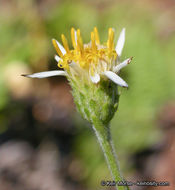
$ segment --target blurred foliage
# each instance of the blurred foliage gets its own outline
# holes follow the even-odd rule
[[[119,109],[112,122],[112,133],[120,160],[122,159],[122,168],[128,171],[128,156],[135,152],[153,144],[159,140],[160,134],[156,127],[156,117],[161,107],[169,101],[174,100],[175,88],[174,89],[175,76],[173,72],[175,68],[174,63],[175,35],[162,35],[162,27],[169,27],[165,24],[160,26],[158,22],[161,12],[149,9],[146,5],[146,1],[141,7],[138,2],[132,3],[129,1],[110,1],[110,6],[100,6],[100,1],[94,5],[91,1],[67,1],[55,2],[42,15],[39,9],[40,4],[35,1],[26,0],[22,1],[13,0],[11,3],[3,1],[4,5],[0,9],[0,67],[2,75],[0,75],[0,132],[4,130],[6,125],[5,116],[3,110],[7,104],[12,95],[6,80],[5,76],[7,65],[14,64],[14,61],[21,62],[30,70],[38,71],[42,70],[46,70],[50,62],[53,62],[54,51],[50,42],[51,37],[60,40],[60,36],[62,32],[67,36],[70,44],[70,27],[81,28],[83,39],[87,43],[90,38],[90,32],[94,26],[98,27],[102,41],[107,40],[107,28],[113,26],[116,30],[116,42],[122,27],[126,27],[126,43],[123,52],[122,60],[131,56],[135,57],[131,63],[121,74],[129,85],[129,90],[119,88],[121,93]],[[82,176],[82,180],[86,181],[88,186],[92,187],[99,186],[100,180],[104,178],[109,179],[109,175],[102,153],[86,123],[78,120],[72,120],[77,126],[77,135],[74,142],[72,152],[82,160],[85,170]],[[5,12],[7,8],[10,12]]]

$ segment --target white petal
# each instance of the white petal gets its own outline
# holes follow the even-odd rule
[[[75,36],[75,40],[77,46],[77,34],[76,29],[74,34]]]
[[[82,69],[78,64],[73,61],[69,64],[69,68],[71,69],[71,72],[75,72],[76,74],[80,74],[81,75],[83,71],[82,70]]]
[[[57,55],[54,56],[56,57],[54,57],[57,62],[58,62],[62,59]]]
[[[104,75],[114,82],[115,83],[122,87],[126,87],[127,89],[128,85],[121,77],[118,76],[118,75],[111,71],[106,71],[105,70]]]
[[[66,53],[66,51],[62,45],[56,40],[55,40],[57,44],[63,55],[67,54]]]
[[[121,56],[125,41],[125,28],[123,28],[118,39],[117,44],[115,49],[119,57]]]
[[[100,75],[96,73],[94,76],[90,76],[91,81],[96,84],[97,83],[100,81]]]
[[[73,68],[78,68],[80,66],[73,61],[70,61],[72,62],[68,65]]]
[[[67,75],[66,74],[66,72],[64,71],[60,71],[56,70],[54,71],[49,71],[36,73],[28,75],[21,75],[23,76],[31,78],[45,78],[53,76],[60,76],[58,75],[63,76]]]
[[[118,72],[124,67],[125,67],[131,62],[132,58],[133,57],[129,58],[125,60],[121,63],[114,67],[113,72],[117,73]]]
[[[79,70],[80,72],[81,68],[78,64],[73,61],[70,61],[72,62],[68,65],[75,70]]]

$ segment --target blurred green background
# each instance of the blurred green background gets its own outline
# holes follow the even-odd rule
[[[122,60],[132,56],[134,57],[130,65],[122,71],[121,75],[129,85],[129,90],[120,88],[120,99],[119,108],[114,118],[111,123],[112,133],[121,166],[125,176],[130,179],[134,178],[137,179],[137,169],[132,161],[131,157],[139,152],[154,146],[162,141],[164,135],[159,126],[159,115],[164,107],[175,102],[175,63],[174,59],[175,45],[175,4],[172,0],[165,1],[135,0],[131,1],[111,0],[94,1],[90,0],[76,0],[72,1],[56,0],[0,0],[0,6],[0,123],[0,140],[1,146],[10,141],[23,141],[29,144],[35,151],[39,151],[42,145],[46,148],[48,144],[52,144],[51,150],[57,151],[59,159],[57,159],[59,167],[54,166],[62,177],[65,184],[70,183],[70,189],[74,189],[76,183],[76,189],[101,189],[100,182],[103,178],[110,180],[110,176],[100,148],[97,143],[89,124],[82,120],[75,110],[68,83],[63,77],[56,77],[40,80],[22,78],[21,74],[57,69],[56,63],[54,59],[55,51],[51,43],[51,39],[55,38],[59,41],[61,40],[60,35],[64,32],[70,43],[70,31],[71,27],[80,28],[84,42],[90,41],[90,33],[96,25],[103,42],[107,39],[107,31],[110,26],[116,29],[115,43],[122,28],[126,27],[126,39],[122,57]],[[61,188],[57,187],[57,189],[69,189],[66,185]]]

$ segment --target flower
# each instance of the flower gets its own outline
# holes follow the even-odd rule
[[[49,71],[31,74],[32,75],[22,75],[31,78],[42,78],[60,75],[66,76],[71,86],[75,104],[82,117],[90,122],[99,142],[104,154],[114,181],[122,181],[123,178],[120,172],[111,137],[109,124],[118,108],[119,100],[118,85],[127,88],[128,84],[120,77],[118,75],[119,71],[130,63],[133,57],[127,59],[120,63],[120,58],[123,48],[125,40],[125,28],[121,32],[116,46],[114,49],[114,29],[109,28],[108,33],[108,38],[107,43],[101,44],[97,28],[95,27],[91,34],[91,40],[88,44],[84,44],[79,29],[76,32],[74,28],[71,29],[71,36],[73,49],[70,49],[66,38],[63,34],[61,35],[63,46],[53,38],[52,42],[58,54],[59,55],[55,55],[55,59],[58,63],[58,67],[64,70]],[[122,187],[116,189],[128,189],[128,187]]]
[[[88,44],[84,44],[80,32],[80,28],[76,31],[73,27],[71,30],[71,37],[72,41],[73,49],[70,49],[66,38],[63,34],[61,35],[63,46],[56,40],[52,38],[52,42],[58,54],[59,55],[55,55],[55,59],[58,63],[58,67],[64,70],[59,70],[42,72],[36,73],[29,75],[22,75],[31,78],[43,78],[60,75],[65,76],[71,81],[78,78],[86,83],[98,84],[102,78],[105,80],[109,79],[118,85],[124,87],[128,87],[128,85],[122,78],[118,76],[119,71],[130,63],[133,57],[127,59],[120,63],[120,58],[124,44],[125,40],[125,27],[121,32],[116,46],[114,49],[114,29],[109,27],[108,34],[108,38],[107,43],[101,44],[97,28],[95,27],[91,34],[91,40]]]

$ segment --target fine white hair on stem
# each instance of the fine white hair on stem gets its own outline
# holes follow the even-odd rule
[[[65,76],[66,74],[66,72],[65,71],[61,71],[55,70],[56,71],[52,71],[40,72],[36,73],[27,75],[23,74],[22,76],[30,78],[45,78],[55,76]]]
[[[122,87],[124,87],[128,88],[128,84],[120,77],[118,75],[111,71],[106,71],[105,70],[104,75],[118,85]]]
[[[125,41],[125,28],[123,28],[119,36],[116,47],[115,49],[119,57],[121,56]]]

